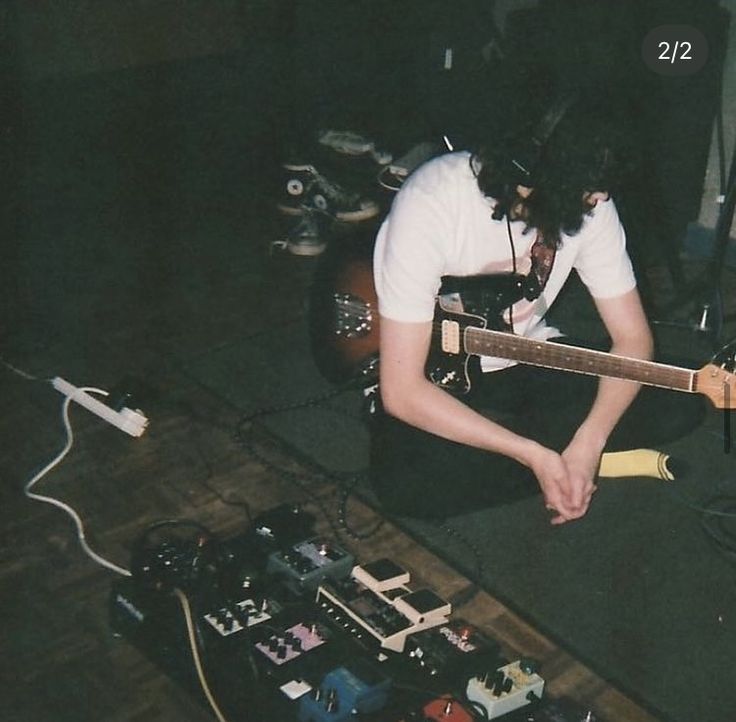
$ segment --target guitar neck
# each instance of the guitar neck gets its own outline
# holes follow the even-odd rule
[[[695,393],[695,371],[659,363],[629,358],[594,350],[545,341],[539,341],[503,332],[466,326],[464,340],[465,351],[470,354],[493,356],[538,366],[586,374],[632,380],[642,384]]]

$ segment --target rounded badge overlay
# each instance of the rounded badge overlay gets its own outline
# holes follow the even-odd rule
[[[641,52],[643,60],[648,67],[658,74],[672,76],[686,76],[694,74],[704,66],[707,60],[709,51],[708,41],[705,36],[699,29],[689,25],[682,24],[660,25],[650,31],[643,40]]]

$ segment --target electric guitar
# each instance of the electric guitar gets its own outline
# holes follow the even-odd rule
[[[521,277],[510,274],[492,274],[487,276],[447,277],[443,286],[457,290],[463,302],[463,309],[450,308],[447,295],[439,295],[436,307],[431,348],[425,374],[435,384],[454,394],[466,394],[470,389],[478,366],[477,357],[483,355],[498,357],[532,365],[586,374],[631,380],[646,385],[705,395],[719,409],[736,409],[736,340],[725,346],[705,367],[695,370],[547,341],[539,341],[511,334],[502,319],[502,312],[523,295]],[[325,376],[335,382],[353,381],[366,387],[378,381],[379,319],[371,263],[357,254],[332,266],[318,284],[319,292],[313,295],[312,338],[317,365]],[[471,298],[470,313],[465,302],[467,296]]]

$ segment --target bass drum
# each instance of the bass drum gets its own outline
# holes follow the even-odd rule
[[[378,380],[379,321],[372,267],[372,257],[376,230],[372,228],[333,239],[321,258],[309,293],[309,318],[310,338],[313,356],[320,373],[333,383],[365,387],[375,384]]]

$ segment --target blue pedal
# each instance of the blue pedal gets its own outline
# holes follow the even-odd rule
[[[357,661],[347,667],[343,666],[330,671],[324,678],[318,689],[300,698],[298,718],[300,722],[341,722],[354,718],[355,714],[376,712],[385,706],[392,681],[370,666]]]

